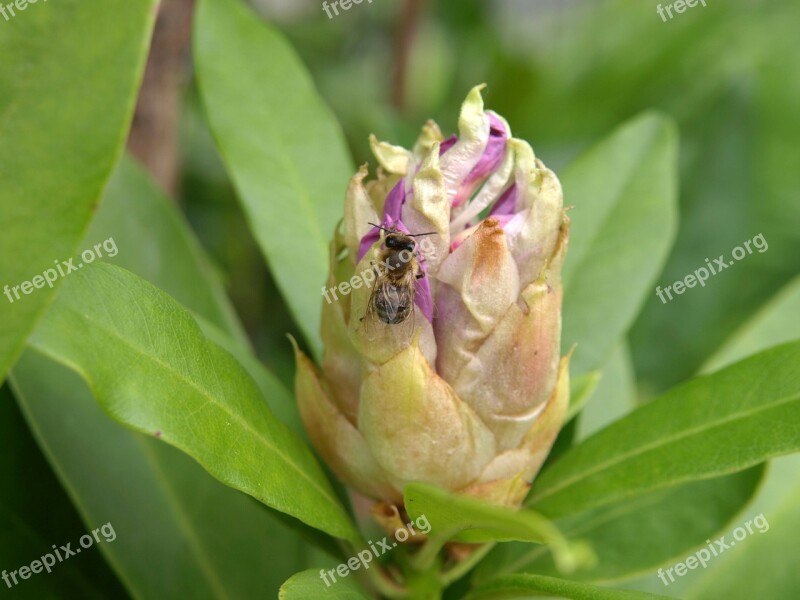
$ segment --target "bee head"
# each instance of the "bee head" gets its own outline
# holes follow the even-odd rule
[[[416,247],[415,241],[411,237],[401,233],[390,233],[386,235],[384,242],[386,247],[390,249],[414,251]]]

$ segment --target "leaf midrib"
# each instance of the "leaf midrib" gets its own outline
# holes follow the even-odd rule
[[[628,460],[660,447],[665,446],[702,432],[707,431],[750,416],[759,412],[770,410],[800,399],[800,393],[781,398],[767,405],[760,405],[752,409],[734,413],[718,421],[683,430],[675,434],[638,447],[631,451],[616,455],[608,460],[597,464],[589,470],[576,473],[573,477],[565,479],[560,484],[545,490],[543,494],[531,498],[530,504],[535,504],[573,485],[581,480],[585,479],[611,467],[616,466]]]
[[[187,512],[184,508],[168,478],[165,474],[160,461],[144,438],[140,435],[135,435],[137,443],[142,449],[142,453],[146,461],[151,465],[157,480],[162,483],[163,494],[167,503],[174,515],[178,528],[185,536],[190,543],[189,547],[199,563],[201,571],[205,576],[216,596],[220,598],[229,598],[224,586],[212,564],[208,555],[186,516]]]
[[[226,405],[218,402],[214,396],[183,375],[180,371],[176,371],[172,366],[162,361],[157,357],[144,351],[113,329],[104,326],[100,323],[82,314],[71,306],[64,306],[65,310],[69,311],[80,319],[94,325],[98,329],[117,339],[137,354],[161,367],[168,373],[172,373],[178,379],[207,399],[209,403],[241,425],[243,429],[249,433],[263,446],[272,451],[305,480],[325,499],[337,506],[336,500],[326,492],[317,482],[312,479],[295,463],[287,458],[287,456],[254,429],[250,423],[234,412]],[[207,348],[214,343],[204,339]],[[86,378],[90,379],[89,374],[85,373]],[[220,351],[225,352],[222,348],[217,347]],[[277,426],[283,425],[277,421]]]

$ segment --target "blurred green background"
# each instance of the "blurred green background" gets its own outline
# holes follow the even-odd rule
[[[796,41],[800,12],[798,0],[710,0],[663,23],[654,0],[366,0],[330,20],[318,0],[253,0],[251,4],[290,39],[342,126],[356,164],[370,161],[368,134],[409,147],[426,118],[435,118],[447,136],[454,132],[460,103],[473,84],[486,82],[485,105],[506,117],[515,136],[528,140],[540,158],[556,172],[619,125],[643,111],[656,109],[674,118],[680,132],[680,226],[673,250],[628,338],[611,354],[604,381],[588,408],[597,423],[623,412],[610,389],[634,387],[642,402],[695,374],[726,338],[800,272],[800,115],[800,49]],[[220,274],[260,358],[291,388],[295,366],[286,332],[301,339],[250,232],[206,124],[187,50],[180,83],[177,205],[187,217]],[[0,495],[0,510],[28,514],[32,520],[53,511],[37,532],[22,531],[32,545],[17,548],[0,544],[3,566],[18,565],[20,556],[35,555],[37,544],[70,540],[82,534],[88,510],[53,478],[50,452],[39,450],[5,387],[0,393],[0,435],[15,450],[4,457],[1,472],[8,474]],[[768,241],[769,251],[752,255],[664,305],[655,295],[655,286],[665,287],[760,233]],[[52,588],[78,593],[89,579],[102,597],[120,597],[125,592],[99,556],[86,554],[53,580],[37,579],[42,595]],[[253,544],[265,570],[272,569],[277,584],[308,551],[297,539],[280,547],[264,534]],[[794,484],[794,496],[776,492],[796,523],[797,460],[779,460],[769,485],[781,478]],[[777,549],[785,548],[780,537],[797,529],[785,522],[782,534],[770,533]],[[263,513],[263,531],[279,531],[278,527]],[[165,464],[186,460],[163,449]],[[192,500],[198,491],[191,479],[183,491]],[[23,598],[40,590],[19,588],[11,593]],[[288,564],[269,563],[266,547]],[[331,190],[331,196],[343,204],[344,190]],[[47,389],[43,396],[58,401],[60,396]],[[86,405],[96,408],[82,386]],[[86,425],[76,416],[75,429]]]
[[[752,255],[709,280],[705,288],[693,288],[664,306],[653,293],[628,337],[640,395],[645,399],[691,376],[716,346],[797,272],[800,247],[800,146],[800,120],[796,106],[800,91],[800,49],[795,41],[800,5],[795,0],[707,2],[664,22],[656,13],[657,2],[577,0],[366,1],[329,20],[318,0],[258,0],[255,5],[265,18],[281,27],[310,69],[321,92],[340,120],[357,163],[369,161],[368,135],[409,146],[425,118],[434,117],[447,135],[454,131],[460,100],[474,83],[487,82],[486,104],[507,118],[515,135],[531,142],[538,156],[556,171],[620,123],[652,107],[673,117],[680,127],[680,231],[659,285],[664,287],[761,232],[770,250]],[[223,273],[228,289],[262,357],[288,384],[293,368],[285,333],[290,320],[242,217],[201,115],[195,85],[189,80],[181,126],[183,173],[179,202]]]

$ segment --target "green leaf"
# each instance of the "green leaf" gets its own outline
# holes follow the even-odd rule
[[[242,597],[276,593],[282,582],[297,570],[310,565],[309,544],[294,532],[300,522],[289,518],[291,530],[282,522],[282,516],[215,480],[192,459],[149,436],[133,432],[110,419],[95,402],[85,385],[71,372],[30,349],[11,373],[21,395],[18,399],[49,460],[87,522],[111,522],[126,533],[124,543],[107,545],[110,561],[136,597],[179,596],[190,590],[194,598],[218,593],[220,580],[231,595]],[[121,162],[110,182],[105,199],[85,241],[89,246],[112,237],[120,253],[105,259],[131,269],[167,291],[201,317],[204,328],[214,328],[215,336],[240,357],[249,357],[248,367],[273,408],[294,403],[286,390],[247,353],[247,344],[218,280],[184,221],[172,204],[132,160]],[[170,569],[152,569],[153,564],[171,565]]]
[[[581,412],[577,424],[577,439],[582,440],[622,417],[636,407],[636,383],[627,343],[620,341],[612,350],[608,359],[601,372],[601,377],[596,389],[592,395],[591,400]]]
[[[742,327],[710,358],[702,369],[702,372],[709,372],[771,346],[794,340],[800,339],[800,321],[797,317],[800,313],[800,276],[786,286]]]
[[[322,288],[327,276],[329,241],[342,214],[344,191],[354,170],[341,132],[332,114],[320,98],[306,70],[290,46],[276,30],[263,23],[240,2],[233,0],[201,0],[197,9],[194,52],[201,92],[210,124],[222,156],[235,185],[254,234],[298,325],[317,354],[320,349],[319,331]]]
[[[667,256],[675,235],[677,216],[677,135],[670,121],[655,114],[646,114],[627,123],[568,167],[561,176],[566,204],[576,206],[570,213],[571,225],[570,248],[564,270],[564,345],[578,344],[571,366],[574,373],[579,374],[601,367],[614,344],[631,325],[648,295]]]
[[[674,577],[674,583],[666,576],[670,595],[688,600],[705,600],[709,598],[722,598],[736,600],[796,598],[800,592],[800,573],[796,567],[797,533],[800,526],[800,455],[792,455],[772,460],[768,468],[766,481],[752,505],[724,531],[710,539],[715,540],[724,534],[726,543],[737,543],[711,559],[705,569],[690,570],[683,576]],[[643,577],[627,583],[626,587],[648,591],[665,589],[664,583],[655,570]],[[745,528],[749,521],[752,532],[738,542],[733,539],[736,527]],[[679,561],[684,562],[693,552],[688,553],[663,566],[665,571]],[[698,538],[698,545],[702,548],[704,539]]]
[[[762,514],[769,524],[769,529],[762,535],[749,536],[745,542],[717,557],[703,571],[691,571],[670,585],[670,592],[685,598],[706,598],[712,595],[733,600],[756,598],[791,598],[800,596],[800,574],[791,561],[796,551],[796,533],[800,526],[800,454],[771,460],[765,482],[752,505],[747,510],[748,518]],[[784,288],[726,342],[708,362],[704,370],[714,369],[775,344],[800,337],[800,331],[796,317],[800,308],[800,279],[796,279]],[[656,574],[652,574],[636,584],[637,587],[662,585]],[[740,525],[748,519],[743,517],[736,525]]]
[[[85,249],[78,245],[99,201],[104,186],[121,151],[132,113],[155,14],[156,0],[110,0],[101,8],[81,0],[61,0],[29,6],[24,13],[1,23],[0,54],[4,57],[0,77],[0,226],[0,286],[10,286],[0,301],[0,382],[23,349],[24,341],[53,297],[61,279],[55,279],[51,289],[40,275]],[[31,288],[28,295],[14,288],[36,277],[41,288]],[[47,274],[52,281],[57,271]]]
[[[327,585],[323,582],[319,570],[310,569],[296,574],[286,581],[280,588],[279,600],[307,600],[313,598],[324,598],[332,600],[369,600],[371,596],[364,592],[355,579],[355,574],[346,578],[341,578],[337,575],[336,582]]]
[[[795,68],[800,58],[794,25],[800,20],[800,4],[787,0],[750,5],[744,0],[727,3],[725,12],[701,9],[693,39],[671,30],[672,45],[662,48],[663,69],[635,59],[649,76],[639,81],[637,97],[620,96],[629,107],[649,100],[653,89],[660,88],[658,103],[681,120],[681,149],[689,151],[682,157],[681,195],[682,217],[679,238],[658,283],[664,288],[704,265],[704,259],[726,254],[761,232],[770,245],[764,255],[756,252],[707,281],[704,289],[692,289],[664,305],[655,296],[637,323],[631,338],[638,373],[647,386],[660,391],[691,376],[736,327],[745,322],[775,292],[798,274],[797,257],[800,252],[800,203],[795,192],[800,186],[800,170],[792,167],[800,161],[800,124],[795,107],[800,88],[800,72]],[[629,47],[656,47],[651,36],[630,38]],[[752,61],[752,69],[728,71],[734,45],[737,63]],[[735,44],[713,50],[706,44],[708,39],[736,39]],[[603,64],[614,64],[614,73],[624,72],[613,56],[604,56]],[[704,57],[688,69],[686,59],[700,52]],[[606,112],[606,101],[585,94]],[[699,93],[687,102],[687,84]],[[732,89],[754,89],[754,94],[738,95]],[[703,81],[702,91],[690,83]],[[605,76],[599,75],[596,81],[601,85]],[[602,23],[615,19],[610,14]]]
[[[711,596],[733,600],[749,600],[753,598],[796,598],[800,596],[800,573],[796,567],[797,536],[800,526],[800,455],[794,455],[773,460],[769,467],[767,481],[757,499],[737,525],[742,525],[752,517],[763,515],[769,525],[769,529],[757,529],[740,544],[723,554],[703,572],[691,573],[694,579],[687,578],[687,587],[681,597],[700,600]]]
[[[205,337],[189,314],[165,294],[126,270],[98,262],[71,275],[56,302],[31,338],[32,346],[73,366],[88,382],[95,397],[111,415],[136,430],[155,436],[191,455],[216,478],[301,521],[337,537],[357,539],[357,533],[307,446],[269,411],[255,382],[231,355]]]
[[[78,375],[33,350],[27,350],[14,368],[10,379],[32,430],[86,524],[83,533],[110,521],[117,536],[114,542],[98,545],[98,553],[104,554],[134,598],[251,598],[275,592],[285,578],[302,566],[307,543],[284,525],[270,511],[247,496],[216,481],[190,457],[148,435],[132,432],[106,416]],[[49,543],[67,543],[71,538],[57,539]],[[71,564],[61,567],[71,571]]]
[[[472,498],[454,495],[427,484],[414,483],[406,486],[404,494],[405,507],[409,515],[415,519],[423,517],[429,521],[431,530],[430,537],[440,541],[451,540],[468,543],[517,540],[546,544],[552,552],[555,560],[563,571],[569,572],[591,561],[591,551],[582,543],[569,543],[552,523],[533,511],[524,509],[517,511],[502,507],[489,505]]]
[[[597,565],[574,573],[573,579],[606,583],[615,581],[663,564],[671,565],[709,537],[725,532],[728,525],[753,497],[763,479],[763,467],[758,466],[733,475],[680,485],[556,520],[555,524],[569,537],[581,537],[591,545],[598,558]],[[635,386],[626,344],[618,344],[603,371],[603,376],[592,400],[581,413],[578,422],[581,440],[635,408]],[[520,543],[508,543],[496,547],[481,564],[475,576],[475,581],[484,582],[496,575],[518,572],[551,575],[556,574],[552,561],[543,548]]]
[[[601,371],[590,371],[570,381],[570,394],[569,403],[564,420],[564,424],[551,448],[546,460],[542,468],[546,467],[551,463],[555,461],[574,444],[578,421],[574,418],[582,411],[592,396],[601,379]]]
[[[481,599],[494,600],[518,598],[528,598],[532,595],[541,595],[578,600],[648,600],[663,599],[668,597],[641,592],[603,588],[588,584],[535,575],[508,575],[494,580],[477,588],[467,596],[467,600],[477,600]]]
[[[270,409],[275,416],[297,434],[306,439],[306,434],[295,399],[272,372],[268,370],[247,348],[235,342],[233,338],[215,326],[195,314],[194,317],[205,336],[231,354],[248,373],[258,386]]]
[[[52,544],[76,543],[87,531],[33,439],[8,388],[0,387],[0,478],[4,482],[0,489],[0,565],[11,570],[31,562],[52,551]],[[90,598],[99,599],[124,596],[124,590],[104,561],[100,551],[84,552],[80,560],[53,569],[47,576],[33,577],[27,580],[18,579],[10,597],[47,598]]]
[[[694,598],[707,597],[710,589],[718,590],[724,596],[733,600],[756,597],[796,597],[800,595],[800,571],[787,567],[787,557],[792,557],[796,550],[796,533],[800,527],[800,456],[796,455],[772,460],[765,485],[748,513],[752,515],[764,514],[770,525],[769,535],[757,536],[737,551],[720,557],[720,562],[688,582],[687,597]],[[800,324],[797,319],[800,309],[800,278],[796,278],[786,286],[726,343],[710,360],[704,369],[713,369],[773,345],[800,338]]]
[[[265,368],[252,353],[249,342],[225,293],[216,271],[212,267],[193,234],[174,205],[133,159],[124,157],[110,180],[105,201],[85,239],[85,244],[90,245],[112,239],[118,254],[105,260],[131,271],[162,289],[192,312],[205,335],[235,356],[257,383],[273,412],[296,432],[301,433],[303,429],[293,396],[270,371]]]
[[[602,378],[602,372],[598,370],[589,372],[579,376],[571,381],[570,386],[570,395],[569,404],[566,415],[563,423],[567,423],[582,411],[596,390]]]
[[[709,478],[741,470],[775,456],[800,450],[800,370],[800,342],[773,348],[709,376],[699,378],[675,389],[608,427],[569,451],[536,479],[529,503],[549,518],[566,515],[689,481]],[[760,435],[769,430],[770,436]]]
[[[236,344],[246,349],[251,346],[226,295],[218,274],[209,262],[192,231],[173,203],[135,160],[124,155],[108,184],[104,202],[84,239],[83,248],[111,239],[118,250],[114,256],[105,256],[104,260],[122,267],[149,281],[180,302],[183,306],[223,331]]]
[[[555,524],[569,538],[579,537],[591,545],[597,557],[596,564],[576,572],[571,577],[577,580],[608,583],[635,575],[666,563],[685,558],[686,554],[725,528],[752,498],[763,478],[764,468],[760,465],[737,474],[673,487],[557,520]],[[543,547],[515,543],[499,545],[481,564],[474,580],[480,583],[505,573],[525,573],[557,576],[558,569]]]

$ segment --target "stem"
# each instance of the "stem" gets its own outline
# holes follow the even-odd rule
[[[440,580],[445,588],[460,578],[468,572],[479,562],[483,559],[494,546],[494,543],[487,543],[473,552],[469,557],[454,566],[449,570],[441,574]]]
[[[396,38],[394,50],[394,69],[392,85],[392,104],[401,112],[405,105],[408,61],[411,48],[414,39],[424,0],[406,0],[400,25]]]
[[[400,599],[409,597],[407,589],[395,582],[389,575],[379,564],[373,568],[367,568],[365,572],[367,579],[381,595],[387,598]]]
[[[427,545],[415,555],[405,552],[400,555],[399,561],[404,573],[406,584],[410,597],[416,600],[440,600],[442,595],[443,587],[439,577],[441,563],[438,559],[438,549],[442,546],[437,543],[431,544],[431,539],[427,543],[433,546],[432,561],[423,568],[419,568],[419,554],[427,549]]]
[[[178,127],[180,104],[190,54],[191,20],[195,0],[164,0],[160,6],[147,63],[128,140],[128,148],[142,163],[171,198],[176,199],[179,188],[180,161],[178,143]]]
[[[368,566],[363,573],[359,573],[359,578],[368,582],[384,597],[389,598],[396,598],[400,599],[408,597],[408,592],[406,588],[397,583],[383,567],[379,563],[375,563],[374,566]],[[356,556],[359,551],[353,544],[340,540],[336,540],[343,551],[343,556]]]
[[[448,540],[449,536],[430,537],[418,552],[409,558],[409,565],[414,571],[421,572],[428,571],[434,564],[440,551]]]

